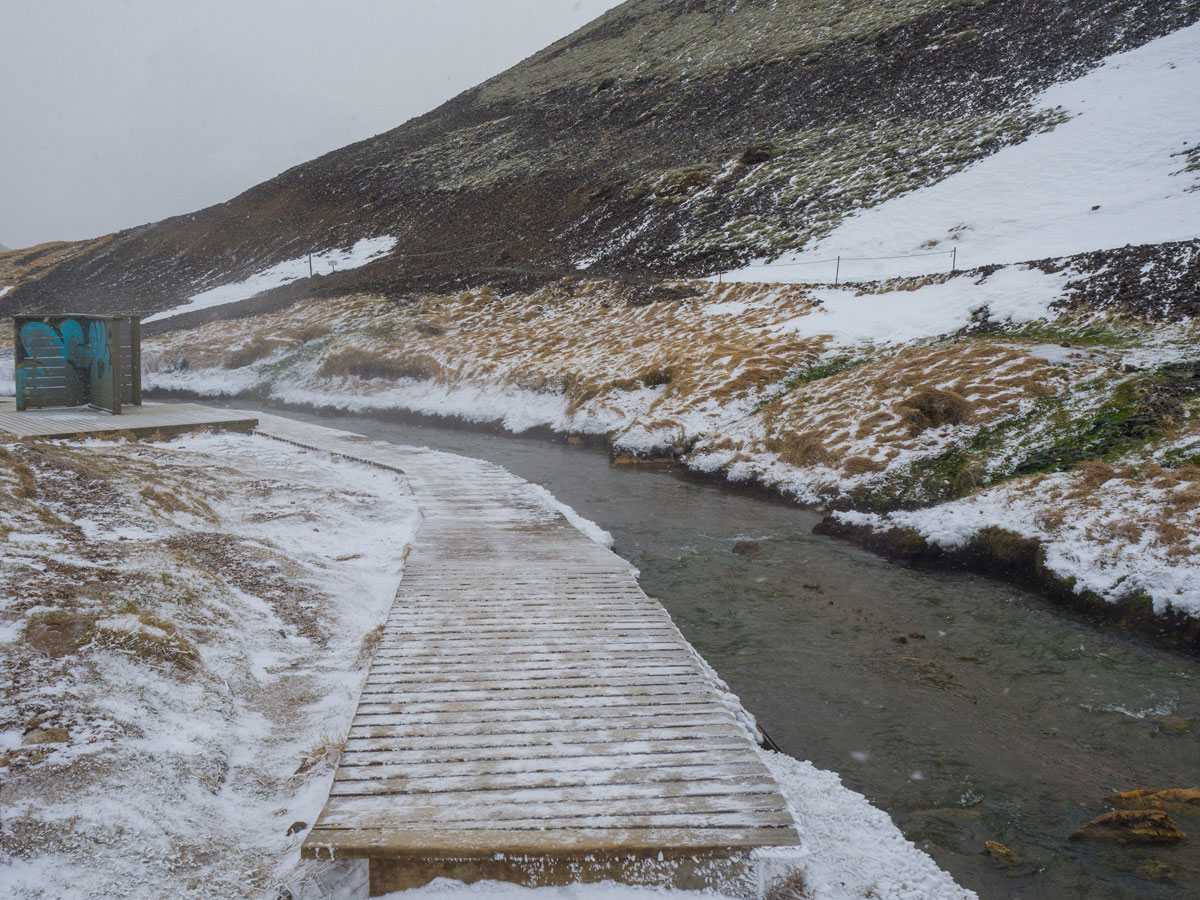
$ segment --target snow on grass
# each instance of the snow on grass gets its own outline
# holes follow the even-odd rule
[[[912,528],[932,544],[953,550],[961,548],[987,527],[995,527],[1042,542],[1047,570],[1065,579],[1073,579],[1075,592],[1089,591],[1111,602],[1135,595],[1148,595],[1157,614],[1173,611],[1200,618],[1200,506],[1200,469],[1189,467],[1167,470],[1154,465],[1117,472],[1101,463],[1091,463],[1072,471],[1008,482],[932,508],[883,514],[839,512],[833,515],[850,525],[864,525],[877,530]]]
[[[14,286],[10,285],[8,286],[0,287],[0,297],[5,296],[9,292],[14,289]]]
[[[360,640],[385,615],[418,514],[404,481],[393,473],[256,437],[204,434],[161,444],[92,441],[16,447],[33,467],[35,494],[26,505],[3,502],[3,524],[14,529],[0,563],[0,617],[6,626],[0,664],[10,689],[0,707],[0,815],[0,854],[6,889],[14,896],[232,897],[273,896],[308,870],[298,864],[299,843],[325,801],[336,744],[347,726],[361,682]],[[843,788],[836,775],[776,754],[764,754],[803,830],[803,874],[811,900],[967,900],[971,898],[860,795]],[[612,883],[532,890],[490,881],[469,886],[441,879],[404,897],[540,897],[546,900],[678,900],[714,894],[636,888]],[[89,621],[96,633],[62,657],[30,652],[27,628],[62,614]],[[36,718],[38,728],[67,727],[68,740],[32,745],[26,739]],[[539,503],[591,531],[545,491],[530,487]],[[66,577],[81,589],[75,602],[63,601]],[[41,527],[48,542],[12,540]],[[6,486],[20,470],[0,467]]]
[[[143,321],[150,322],[247,299],[259,293],[309,276],[309,255],[289,259],[254,274],[242,281],[215,287],[194,295],[183,305],[148,316]],[[334,271],[358,268],[390,252],[398,240],[389,236],[359,239],[351,248],[343,250],[335,249],[311,255],[313,272],[317,274],[328,274]]]
[[[13,529],[0,557],[0,671],[8,687],[0,707],[0,863],[5,897],[272,897],[294,876],[305,830],[324,804],[338,745],[347,730],[364,674],[363,639],[387,614],[419,516],[406,482],[395,474],[255,436],[196,435],[168,442],[11,444],[1,466],[0,527]],[[33,494],[19,503],[10,488],[24,464],[32,471]],[[75,627],[78,639],[57,648],[38,629]]]
[[[971,325],[973,321],[1020,324],[1050,316],[1050,303],[1061,297],[1063,276],[1011,265],[981,278],[959,277],[909,290],[898,290],[856,296],[854,289],[829,287],[812,291],[821,302],[821,307],[776,325],[774,332],[790,332],[802,337],[830,336],[835,344],[844,345],[863,343],[882,344],[904,343],[954,332]]]
[[[948,271],[949,255],[867,261],[858,258],[928,254],[958,246],[958,268],[1033,260],[1134,244],[1187,240],[1200,236],[1200,182],[1182,154],[1200,141],[1195,125],[1200,116],[1200,23],[1108,59],[1103,65],[1078,79],[1050,87],[1037,101],[1042,109],[1064,108],[1072,117],[1067,123],[1006,148],[947,179],[847,217],[832,233],[803,252],[782,257],[770,268],[757,264],[725,275],[726,280],[785,282],[833,280],[834,262],[817,262],[842,255],[840,278],[858,281]]]

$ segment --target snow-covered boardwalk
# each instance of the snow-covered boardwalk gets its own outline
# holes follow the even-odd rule
[[[416,494],[424,519],[357,710],[327,804],[303,847],[307,856],[368,859],[372,894],[423,884],[438,876],[505,879],[530,884],[609,878],[631,882],[714,888],[746,896],[758,894],[799,842],[792,816],[724,687],[676,629],[664,609],[641,591],[628,564],[551,512],[528,484],[495,465],[437,452],[400,446],[264,415],[258,430],[267,435],[405,472]]]

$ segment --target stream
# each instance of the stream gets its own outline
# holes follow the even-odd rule
[[[784,752],[839,773],[844,783],[889,813],[905,835],[982,898],[1088,899],[1200,897],[1200,833],[1173,847],[1070,841],[1070,833],[1107,809],[1104,801],[1113,790],[1190,787],[1200,782],[1200,660],[1159,648],[1145,639],[1094,625],[1018,589],[979,576],[900,567],[842,542],[810,533],[819,513],[651,468],[611,465],[605,453],[565,443],[352,416],[333,419],[290,413],[299,418],[399,443],[414,444],[490,460],[545,488],[614,535],[615,551],[639,568],[641,586],[667,608],[682,631],[725,680]],[[1022,859],[1005,864],[982,853],[985,839],[1003,842]],[[1171,814],[1186,832],[1200,832],[1200,815]],[[758,542],[747,554],[732,552],[737,540]]]

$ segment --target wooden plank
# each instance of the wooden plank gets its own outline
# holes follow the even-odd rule
[[[418,776],[392,767],[389,775],[372,772],[364,767],[352,767],[333,785],[332,792],[361,793],[374,792],[415,794],[460,791],[512,790],[522,788],[567,789],[594,786],[604,789],[618,789],[625,785],[663,785],[668,792],[673,785],[748,778],[762,778],[758,767],[741,763],[733,763],[719,767],[706,762],[689,766],[676,766],[669,769],[656,766],[596,771],[518,772],[496,774],[434,775]]]
[[[365,857],[423,859],[445,855],[460,858],[473,855],[485,858],[494,856],[497,847],[505,847],[506,854],[551,857],[567,854],[590,855],[600,846],[609,854],[648,852],[673,855],[706,850],[725,852],[742,848],[795,846],[798,838],[793,827],[651,827],[578,825],[563,828],[501,829],[414,828],[389,826],[372,828],[359,825],[347,828],[318,827],[305,842],[304,854],[311,857],[328,856],[331,850],[339,857]]]

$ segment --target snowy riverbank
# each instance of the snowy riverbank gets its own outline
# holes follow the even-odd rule
[[[1196,379],[1197,324],[1164,301],[1151,304],[1158,319],[1101,315],[1078,300],[1096,275],[1066,260],[1052,267],[1011,266],[984,273],[849,287],[681,282],[656,287],[657,300],[633,302],[628,284],[600,281],[576,282],[502,296],[485,289],[416,300],[403,306],[368,296],[299,303],[282,312],[165,335],[147,342],[145,386],[206,396],[245,396],[304,407],[365,413],[397,411],[499,426],[514,433],[537,428],[568,434],[605,436],[617,457],[629,461],[668,458],[708,477],[763,486],[805,504],[871,515],[853,524],[884,529],[911,527],[948,549],[993,526],[1039,540],[1046,572],[1105,603],[1135,603],[1161,615],[1200,619],[1200,380]]]

